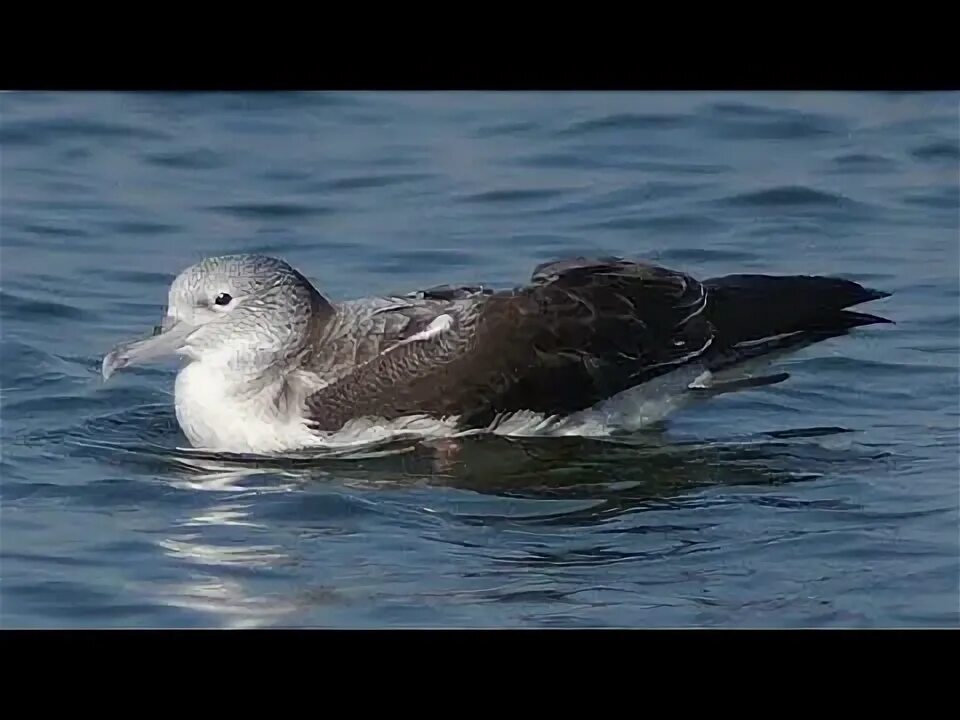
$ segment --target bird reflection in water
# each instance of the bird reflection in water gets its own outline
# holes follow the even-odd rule
[[[224,499],[199,508],[179,523],[180,532],[169,534],[156,544],[167,556],[196,570],[191,580],[153,589],[157,601],[210,616],[216,624],[235,628],[297,624],[297,617],[323,618],[325,607],[335,612],[353,597],[370,591],[362,579],[349,574],[334,581],[345,587],[304,586],[298,579],[295,592],[258,592],[258,578],[283,576],[317,560],[299,557],[299,552],[324,552],[303,539],[341,533],[342,516],[316,516],[311,502],[334,495],[355,504],[371,503],[381,510],[419,513],[417,531],[453,545],[469,526],[506,525],[538,533],[599,524],[611,531],[662,533],[665,544],[655,552],[683,552],[698,541],[696,528],[685,525],[668,532],[672,520],[626,518],[630,515],[722,501],[709,493],[711,487],[779,486],[818,478],[852,464],[876,462],[876,458],[856,447],[842,428],[816,428],[789,433],[772,433],[707,442],[680,442],[657,431],[619,440],[574,438],[518,439],[479,436],[429,443],[396,440],[335,452],[309,452],[282,457],[245,456],[177,450],[150,461],[162,463],[170,485]],[[544,554],[535,543],[526,549],[515,547],[503,562],[518,568],[577,563],[604,564],[632,559],[610,547],[588,547],[582,543],[561,553]],[[276,496],[289,495],[304,515],[285,526],[267,507]],[[404,491],[430,489],[441,492],[417,496],[411,509]]]

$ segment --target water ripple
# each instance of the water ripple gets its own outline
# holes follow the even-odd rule
[[[122,235],[131,235],[150,236],[168,234],[181,228],[178,226],[167,223],[143,221],[112,221],[112,222],[102,224],[108,232],[113,232]]]
[[[960,145],[956,141],[940,140],[915,147],[910,153],[915,157],[922,160],[948,160],[955,161],[960,159]]]
[[[8,93],[3,95],[2,289],[0,510],[2,517],[0,620],[5,627],[344,627],[957,626],[958,435],[957,106],[956,94],[803,93]],[[464,279],[509,287],[528,279],[534,263],[566,254],[600,253],[649,258],[704,278],[733,272],[814,273],[851,277],[896,293],[877,309],[898,324],[858,330],[777,361],[792,377],[781,385],[717,397],[638,434],[606,439],[473,437],[443,448],[411,438],[270,457],[189,449],[172,406],[175,362],[138,367],[107,384],[98,375],[99,358],[118,340],[157,321],[173,274],[202,255],[258,250],[283,255],[344,297]]]
[[[280,220],[331,214],[337,211],[332,207],[289,202],[285,203],[278,202],[264,203],[249,202],[243,203],[213,206],[206,209],[244,219]]]
[[[685,126],[691,120],[689,116],[674,114],[647,114],[626,113],[615,114],[589,120],[579,121],[560,131],[560,135],[582,136],[611,131],[633,130],[642,131],[661,129],[672,129]]]
[[[648,229],[655,231],[672,232],[680,234],[716,231],[726,226],[720,221],[705,215],[691,214],[666,214],[652,216],[646,215],[624,216],[583,223],[581,227],[585,229],[634,230]],[[728,254],[724,252],[724,257],[734,259],[745,257],[745,253],[732,252]],[[720,252],[706,250],[708,254],[712,252]]]
[[[22,122],[5,120],[0,127],[0,143],[6,146],[25,145],[43,146],[65,140],[83,140],[87,141],[102,140],[114,141],[119,140],[151,140],[158,141],[170,139],[166,133],[144,127],[113,122],[95,121],[75,117],[73,118],[37,119]]]
[[[771,108],[753,104],[731,103],[714,103],[706,108],[704,115],[706,124],[710,133],[722,138],[752,140],[758,139],[781,140],[808,140],[812,138],[825,137],[845,133],[846,125],[840,118],[824,116],[819,114],[794,110]]]
[[[74,226],[59,226],[51,224],[40,224],[28,223],[21,226],[25,232],[56,237],[72,237],[81,238],[88,237],[92,234],[83,228]]]
[[[510,122],[481,127],[475,132],[475,136],[479,138],[489,138],[503,136],[513,136],[533,133],[542,130],[542,125],[534,122]]]
[[[869,173],[892,172],[898,169],[898,163],[891,158],[880,155],[865,153],[847,153],[833,158],[834,172],[853,173]]]
[[[50,319],[75,320],[89,320],[94,318],[95,314],[77,308],[66,304],[48,300],[40,300],[28,298],[5,291],[0,291],[0,316],[19,319],[24,318],[33,320],[46,321]]]
[[[320,185],[315,189],[354,191],[355,190],[385,188],[395,185],[403,185],[431,179],[435,176],[425,173],[400,173],[396,174],[387,174],[345,177],[329,180]]]
[[[562,196],[568,191],[561,189],[537,188],[539,189],[504,189],[487,191],[465,196],[461,199],[465,202],[490,203],[515,203],[551,199]]]
[[[147,154],[145,158],[147,162],[158,166],[186,170],[212,170],[225,167],[229,162],[221,154],[206,148],[171,152],[164,152]]]
[[[960,199],[956,187],[944,187],[940,188],[935,188],[922,192],[915,192],[909,193],[903,196],[902,201],[906,204],[917,206],[948,210],[955,210],[960,207]]]
[[[519,156],[513,160],[514,164],[544,169],[609,170],[629,170],[653,172],[668,174],[716,175],[730,171],[730,166],[717,163],[702,163],[667,161],[639,160],[613,156],[594,157],[578,152],[544,152],[523,156]]]
[[[728,196],[719,201],[724,204],[736,206],[765,207],[785,206],[784,207],[806,206],[840,208],[849,208],[855,206],[855,202],[840,194],[816,189],[805,186],[783,186]]]

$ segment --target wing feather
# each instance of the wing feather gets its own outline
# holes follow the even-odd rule
[[[395,332],[381,335],[376,351],[358,357],[358,363],[307,398],[308,415],[318,429],[335,430],[352,418],[363,416],[391,418],[420,413],[440,417],[458,416],[466,426],[485,425],[501,413],[528,410],[553,414],[577,411],[701,355],[713,341],[713,329],[703,312],[708,298],[701,283],[687,275],[654,265],[613,258],[577,258],[538,265],[526,287],[498,292],[468,287],[436,289],[410,295],[412,306],[382,310],[382,316],[399,314],[406,322],[394,320]],[[442,327],[430,325],[442,315]],[[370,331],[358,323],[355,333]]]

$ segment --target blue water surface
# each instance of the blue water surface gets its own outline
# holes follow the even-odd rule
[[[4,627],[876,627],[957,626],[960,603],[958,499],[958,337],[960,329],[960,95],[941,93],[433,93],[5,93],[0,96],[0,384],[2,388],[0,516],[0,623]],[[148,333],[163,311],[168,283],[181,269],[207,255],[255,251],[284,256],[334,299],[455,282],[521,284],[538,262],[570,254],[603,253],[647,258],[703,277],[735,271],[842,275],[894,294],[868,308],[896,321],[812,346],[781,362],[791,377],[786,383],[721,397],[673,417],[665,426],[622,441],[474,439],[450,455],[403,443],[372,449],[362,457],[199,462],[187,451],[172,410],[173,363],[130,369],[103,384],[98,363],[115,343]]]

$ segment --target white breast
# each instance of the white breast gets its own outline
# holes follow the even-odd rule
[[[249,387],[238,383],[219,362],[193,361],[178,374],[175,387],[176,413],[181,428],[194,448],[239,453],[262,453],[277,452],[315,444],[318,440],[303,424],[296,409],[288,407],[285,402],[277,402],[282,392],[282,380],[266,385],[251,394]]]

